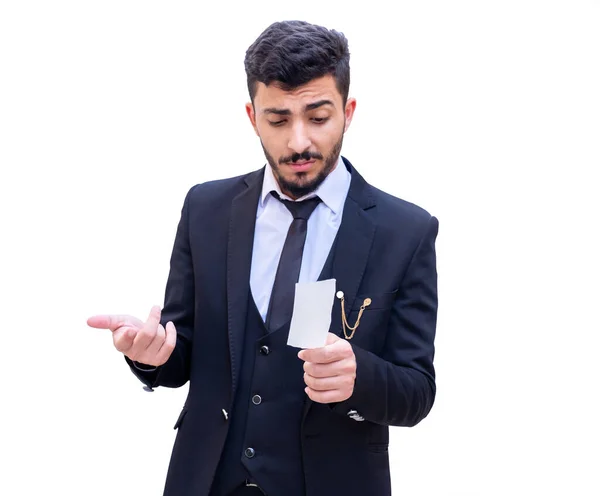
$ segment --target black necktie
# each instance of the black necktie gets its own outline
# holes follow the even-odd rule
[[[274,331],[290,320],[292,315],[295,290],[295,286],[299,278],[303,252],[306,236],[308,219],[321,200],[317,197],[298,202],[294,202],[282,199],[273,191],[273,196],[282,202],[292,214],[293,220],[289,228],[278,265],[267,314],[266,324],[268,331]]]

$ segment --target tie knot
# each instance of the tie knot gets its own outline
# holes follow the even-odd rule
[[[272,192],[273,196],[283,203],[290,212],[294,219],[301,219],[308,220],[311,215],[317,206],[321,201],[320,197],[315,197],[298,202],[281,199],[276,192]]]

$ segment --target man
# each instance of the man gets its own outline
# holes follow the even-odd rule
[[[437,305],[437,282],[434,244],[439,222],[424,210],[370,186],[340,153],[344,134],[352,120],[357,101],[349,97],[349,50],[343,34],[296,20],[270,25],[248,49],[245,61],[250,99],[245,109],[267,157],[268,166],[240,177],[196,185],[186,196],[174,244],[163,310],[154,307],[145,323],[131,316],[96,316],[89,319],[89,326],[112,330],[115,347],[124,354],[132,370],[149,389],[159,386],[178,387],[190,380],[189,393],[176,425],[177,432],[164,493],[170,496],[203,495],[218,496],[262,494],[278,496],[391,495],[388,453],[388,426],[414,426],[428,414],[434,402],[435,386],[433,360]],[[327,344],[322,348],[299,350],[286,344],[292,313],[295,283],[334,279],[343,299],[335,299]]]

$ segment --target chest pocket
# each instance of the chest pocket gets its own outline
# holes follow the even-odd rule
[[[365,299],[370,298],[371,302],[369,306],[365,307],[365,312],[375,310],[390,309],[394,302],[397,292],[397,291],[382,293],[374,294],[370,294],[364,293],[357,296],[354,301],[351,312],[358,312],[363,304]]]
[[[389,326],[389,321],[392,309],[397,293],[397,291],[383,293],[361,293],[355,299],[347,320],[349,326],[354,327],[356,324],[360,313],[360,309],[367,297],[371,299],[370,305],[366,306],[360,318],[360,322],[351,340],[352,343],[376,354],[381,354]],[[340,327],[342,327],[341,318],[341,309],[338,317],[340,320]],[[351,335],[352,331],[346,329],[346,334]]]

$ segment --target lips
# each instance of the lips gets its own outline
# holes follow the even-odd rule
[[[306,161],[292,162],[288,164],[292,169],[298,172],[299,172],[310,169],[313,163],[314,165],[315,160],[309,160],[311,161]]]

